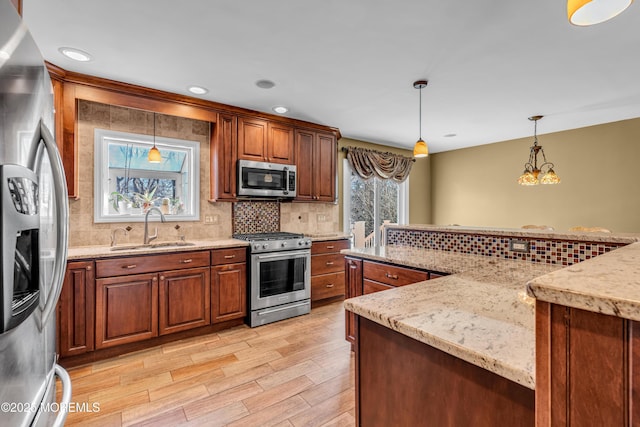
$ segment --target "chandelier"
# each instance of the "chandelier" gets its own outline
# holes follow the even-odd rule
[[[534,122],[534,145],[530,147],[530,154],[528,162],[525,165],[524,173],[518,178],[518,184],[525,186],[529,186],[541,184],[556,184],[560,183],[560,179],[553,169],[554,164],[546,160],[546,157],[542,146],[538,145],[537,136],[537,121],[543,118],[543,116],[533,116],[528,119]],[[538,167],[538,154],[542,154],[542,163]]]

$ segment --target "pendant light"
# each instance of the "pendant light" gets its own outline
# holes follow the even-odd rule
[[[426,142],[422,138],[421,133],[422,111],[421,113],[422,95],[422,89],[427,86],[428,82],[427,80],[419,80],[413,83],[413,87],[420,90],[419,105],[419,140],[415,143],[413,152],[413,156],[417,158],[428,157],[428,148]]]
[[[524,173],[518,178],[518,184],[525,186],[531,186],[541,184],[557,184],[561,181],[553,169],[554,164],[550,162],[547,162],[545,154],[542,146],[538,145],[537,136],[537,121],[543,118],[542,115],[529,117],[529,120],[534,121],[534,145],[530,147],[530,154],[528,162],[525,165]],[[538,154],[542,153],[542,163],[538,168]],[[540,173],[542,176],[539,180]]]
[[[153,147],[149,150],[148,157],[148,161],[151,163],[160,163],[162,159],[161,154],[159,150],[156,146],[156,114],[154,111],[153,116]]]
[[[611,19],[626,10],[634,0],[567,0],[567,12],[569,23],[579,26],[587,26],[597,24]]]

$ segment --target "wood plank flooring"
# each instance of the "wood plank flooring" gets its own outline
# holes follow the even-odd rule
[[[69,373],[72,379],[72,400],[78,411],[69,414],[66,425],[101,426],[355,426],[354,362],[349,345],[344,339],[344,311],[341,301],[313,309],[311,314],[252,329],[244,325],[217,333],[183,340],[71,369]],[[95,403],[99,404],[99,411],[83,411],[83,405],[90,407]]]

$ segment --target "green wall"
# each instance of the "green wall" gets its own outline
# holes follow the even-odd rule
[[[640,232],[640,118],[537,136],[539,144],[543,146],[548,160],[555,164],[555,171],[563,181],[558,185],[519,186],[516,181],[528,157],[533,138],[529,137],[470,148],[440,153],[431,156],[431,214],[419,218],[437,224],[456,224],[474,226],[519,227],[525,224],[545,224],[561,231],[577,225],[605,227],[617,232]],[[427,182],[428,171],[421,182]]]

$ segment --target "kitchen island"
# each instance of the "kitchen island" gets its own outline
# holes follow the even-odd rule
[[[581,301],[579,309],[605,312],[610,317],[640,310],[628,299],[603,302],[603,294],[610,295],[610,289],[581,299],[575,296],[562,299],[557,294],[573,293],[561,283],[570,279],[580,284],[580,273],[588,270],[591,277],[598,270],[595,281],[602,282],[608,271],[601,264],[613,266],[621,281],[633,282],[633,271],[613,262],[636,248],[637,235],[579,236],[559,233],[550,235],[547,231],[543,238],[579,240],[577,249],[592,242],[619,242],[622,246],[614,251],[568,268],[560,264],[508,259],[399,245],[346,251],[346,256],[364,262],[381,262],[452,274],[441,278],[347,300],[344,307],[357,315],[357,414],[361,425],[383,425],[391,423],[419,423],[427,420],[434,425],[533,425],[536,416],[540,425],[562,425],[560,418],[552,418],[550,408],[543,409],[541,391],[536,388],[536,367],[538,380],[543,382],[547,405],[563,403],[557,395],[550,396],[548,375],[539,371],[540,363],[536,364],[536,343],[539,356],[552,354],[539,348],[552,340],[540,340],[541,302],[536,309],[534,297],[553,299],[559,304]],[[505,231],[507,237],[540,239],[540,233]],[[615,364],[623,376],[626,365],[623,359]],[[544,366],[549,372],[556,359],[551,357]],[[594,400],[607,401],[595,393],[589,404],[594,405]],[[603,369],[604,376],[616,369]],[[600,418],[605,423],[613,418]],[[562,379],[558,375],[554,379],[556,383]],[[532,285],[527,294],[527,282]]]

